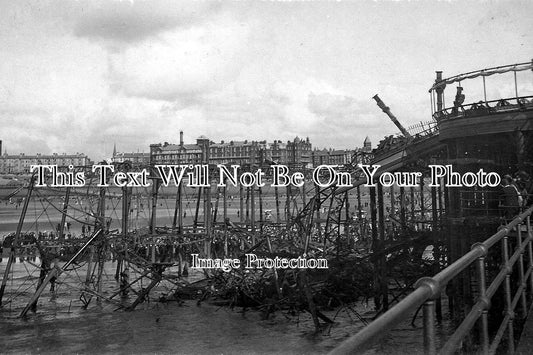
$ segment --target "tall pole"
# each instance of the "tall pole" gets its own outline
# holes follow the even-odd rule
[[[390,215],[395,216],[396,216],[396,207],[395,190],[394,185],[390,186]]]
[[[245,219],[247,228],[250,222],[250,187],[247,187],[246,190],[246,217]]]
[[[21,212],[14,239],[13,240],[8,260],[0,288],[0,306],[2,305],[2,301],[12,264],[14,262],[16,255],[16,249],[18,246],[21,232],[30,199],[34,185],[35,177],[33,174],[30,179],[30,180],[26,197],[24,201],[23,208]]]
[[[485,76],[481,77],[483,78],[483,83],[484,99],[486,105],[487,102],[486,87],[486,85]]]
[[[152,196],[152,211],[150,222],[150,234],[154,234],[155,232],[156,221],[157,215],[156,210],[157,212],[158,195],[159,183],[159,179],[155,178],[153,179]]]
[[[66,216],[68,211],[68,206],[70,193],[71,187],[67,187],[66,190],[65,197],[63,205],[63,209],[61,219],[60,225],[59,236],[58,237],[61,242],[65,239],[64,227],[65,227]]]
[[[383,252],[385,241],[385,227],[384,208],[383,189],[381,184],[378,184],[377,189],[378,197],[378,201],[379,241],[379,246],[380,252]],[[380,292],[382,296],[383,308],[385,310],[387,310],[389,305],[388,300],[388,294],[386,262],[386,257],[385,253],[382,253],[378,261],[380,277]]]
[[[244,218],[243,211],[244,213],[243,198],[244,198],[243,195],[244,195],[243,188],[242,184],[240,185],[239,186],[239,201],[240,199],[239,212],[240,222],[241,224],[244,222]]]
[[[351,242],[349,234],[350,218],[350,213],[349,208],[350,210],[349,198],[349,194],[347,190],[345,193],[346,208],[345,211],[345,233],[347,240],[350,240],[350,244],[351,246]],[[339,225],[340,223],[340,218],[339,220]]]
[[[405,194],[404,187],[400,187],[400,218],[402,231],[405,232],[406,230],[407,225],[406,224],[406,213],[405,198]]]
[[[198,188],[198,192],[196,204],[195,215],[193,223],[193,232],[196,232],[196,228],[198,224],[198,220],[199,212],[200,205],[202,192],[202,188]]]
[[[376,187],[370,187],[370,205],[372,234],[372,253],[380,253],[380,246],[378,232],[377,218],[376,197]],[[379,272],[375,272],[373,276],[374,276],[374,304],[376,310],[380,310],[382,305],[380,296],[381,290],[380,277]],[[379,259],[375,259],[375,269],[379,271]]]
[[[425,220],[425,211],[424,192],[424,176],[422,176],[420,182],[420,201],[421,217],[424,222]]]
[[[276,187],[274,188],[275,192],[275,196],[276,214],[276,222],[279,223],[280,223],[280,217],[279,194],[278,187]]]
[[[178,274],[181,278],[182,274],[182,253],[183,231],[183,220],[184,216],[183,205],[183,189],[181,183],[178,186],[177,200],[176,201],[177,205],[176,207],[178,215],[178,245],[177,249],[178,257]],[[172,228],[176,228],[175,222]]]
[[[212,222],[213,224],[211,225],[215,226],[217,221],[218,215],[218,209],[220,197],[220,189],[218,186],[216,192],[216,197],[213,214]]]
[[[206,245],[205,243],[206,248],[205,250],[207,259],[211,257],[211,244],[212,240],[211,219],[211,191],[210,187],[205,187],[205,205],[204,209],[206,240]]]
[[[172,228],[173,229],[175,230],[178,223],[179,217],[182,216],[182,189],[181,182],[177,187],[177,191],[175,208],[174,212]]]
[[[98,264],[97,287],[97,292],[100,296],[102,289],[102,278],[104,267],[105,260],[106,256],[106,245],[103,241],[99,246],[98,259]],[[106,194],[106,190],[103,186],[100,190],[99,205],[99,210],[100,228],[107,232],[108,228],[105,218],[105,210],[106,200],[105,202]],[[100,302],[100,297],[98,296],[96,301]]]
[[[122,235],[125,239],[127,235],[128,227],[129,204],[129,198],[128,187],[124,186],[122,189]]]
[[[129,212],[128,189],[125,185],[122,189],[122,229],[122,233],[123,240],[126,244],[127,242],[128,218]],[[125,258],[125,254],[123,256],[119,250],[117,257],[117,262],[115,275],[115,279],[118,281],[120,276],[123,260]],[[127,248],[123,251],[125,252]]]
[[[305,185],[305,181],[304,179],[304,184],[301,189],[302,199],[303,207],[305,207],[305,206],[307,202],[306,202]]]
[[[313,205],[315,209],[316,217],[316,224],[317,234],[319,241],[321,238],[321,218],[320,209],[321,205],[320,200],[320,187],[317,185],[315,185],[315,194],[316,198],[314,203]]]
[[[414,223],[415,217],[415,196],[414,187],[410,187],[411,209],[411,219],[412,223]]]
[[[358,216],[358,220],[360,224],[362,220],[362,211],[361,196],[360,185],[358,185],[356,189],[357,191],[357,200]]]
[[[444,85],[439,85],[435,90],[437,94],[436,102],[437,104],[437,112],[443,111],[444,107],[444,93],[443,95],[444,89]],[[442,71],[436,71],[436,81],[434,82],[438,83],[442,81]]]
[[[290,223],[291,215],[290,209],[291,193],[291,188],[290,183],[286,188],[286,202],[285,206],[286,212],[286,217],[285,217],[287,225]]]
[[[184,212],[183,203],[183,197],[184,189],[181,184],[179,184],[178,189],[178,196],[177,200],[179,209],[178,210],[178,232],[180,236],[181,237],[183,233],[183,221],[185,210]]]
[[[250,187],[251,203],[251,216],[250,223],[252,231],[252,243],[254,246],[256,241],[256,237],[255,232],[256,234],[255,225],[255,195],[254,188],[252,187]]]
[[[223,206],[224,232],[224,257],[228,257],[228,253],[227,226],[228,228],[227,220],[228,216],[227,211],[227,195],[226,178],[224,179],[223,196]]]
[[[260,187],[258,187],[259,203],[259,211],[260,235],[262,235],[263,231],[263,226],[264,222],[263,215],[263,207],[262,188]]]

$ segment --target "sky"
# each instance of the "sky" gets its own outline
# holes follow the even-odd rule
[[[397,129],[371,98],[377,93],[405,127],[431,119],[431,109],[428,91],[435,79],[435,70],[442,70],[445,77],[485,68],[533,60],[533,1],[342,1],[338,2],[246,1],[233,2],[151,1],[20,1],[0,0],[0,139],[9,154],[85,153],[95,161],[112,155],[114,143],[123,152],[149,151],[149,144],[164,142],[179,143],[179,131],[183,130],[185,143],[193,143],[199,135],[205,135],[213,141],[248,140],[293,140],[296,136],[309,138],[315,148],[353,149],[361,146],[367,135],[375,145],[385,136],[398,133]],[[511,73],[487,78],[487,99],[514,96],[514,80]],[[533,95],[533,72],[522,72],[517,75],[519,95]],[[464,85],[467,103],[483,94],[480,81]],[[446,102],[452,103],[455,89],[448,87]]]

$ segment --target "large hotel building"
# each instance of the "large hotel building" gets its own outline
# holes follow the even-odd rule
[[[184,144],[183,131],[180,131],[180,144],[160,143],[150,145],[150,164],[222,164],[226,165],[233,164],[243,167],[261,167],[272,164],[281,164],[286,165],[293,169],[303,169],[312,168],[322,164],[341,165],[350,163],[361,154],[371,154],[371,140],[366,139],[363,147],[355,150],[313,150],[309,138],[303,139],[296,137],[291,141],[284,142],[277,140],[272,142],[248,140],[240,141],[222,141],[218,143],[213,142],[204,136],[198,137],[195,144]]]

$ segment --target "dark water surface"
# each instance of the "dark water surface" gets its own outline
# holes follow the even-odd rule
[[[262,321],[254,311],[243,314],[226,309],[204,304],[198,307],[195,302],[190,302],[181,307],[176,304],[161,304],[149,310],[139,310],[132,312],[111,312],[92,309],[82,313],[70,314],[39,314],[31,316],[26,320],[14,319],[4,319],[1,326],[0,342],[2,346],[2,352],[13,353],[190,353],[325,353],[337,343],[329,336],[314,336],[311,329],[303,323],[299,326],[278,316],[272,320]]]
[[[153,301],[141,304],[134,312],[118,310],[118,304],[102,301],[99,305],[94,298],[85,311],[81,306],[79,285],[85,272],[82,268],[63,273],[58,280],[56,298],[51,297],[48,286],[39,301],[37,312],[28,314],[26,320],[16,317],[34,292],[38,273],[34,267],[26,262],[16,262],[4,296],[4,306],[0,311],[0,353],[60,353],[64,354],[85,353],[122,353],[126,354],[163,353],[196,354],[261,354],[266,353],[279,354],[292,353],[296,354],[325,353],[332,349],[341,341],[361,328],[362,324],[355,316],[344,311],[326,313],[332,318],[336,316],[334,326],[320,334],[315,334],[311,317],[306,313],[290,317],[279,311],[265,321],[258,311],[250,310],[243,312],[241,308],[232,309],[202,303],[199,307],[195,301],[187,301],[181,306],[175,302],[161,303]],[[105,268],[106,280],[102,294],[108,297],[118,289],[118,285],[112,277],[115,264],[108,261]],[[150,294],[154,298],[171,290],[171,285],[162,284]],[[7,262],[5,257],[0,265],[2,274]],[[125,302],[132,303],[133,296]]]

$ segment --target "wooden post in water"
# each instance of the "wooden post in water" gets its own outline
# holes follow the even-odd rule
[[[7,264],[5,269],[4,274],[0,288],[0,306],[2,305],[2,301],[5,289],[11,268],[16,256],[16,250],[18,246],[21,232],[28,206],[32,191],[34,187],[35,179],[35,175],[32,175],[30,179],[26,196],[21,213],[14,238],[13,239],[11,248]]]

